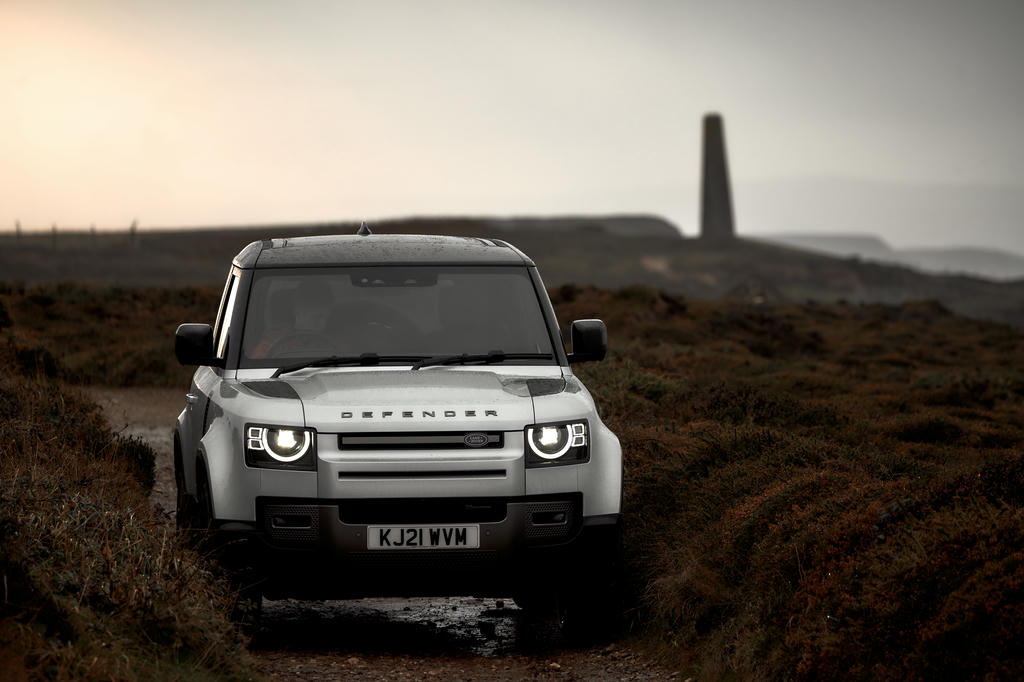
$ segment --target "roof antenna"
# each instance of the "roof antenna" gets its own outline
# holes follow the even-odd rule
[[[356,234],[359,236],[368,236],[372,234],[370,230],[365,221],[362,221],[360,226]]]

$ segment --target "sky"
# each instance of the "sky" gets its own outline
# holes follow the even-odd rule
[[[373,219],[419,215],[519,215],[649,213],[665,216],[689,236],[697,232],[701,117],[709,111],[723,114],[739,233],[873,231],[897,246],[976,245],[1024,252],[1024,144],[1024,2],[920,0],[706,2],[506,1],[216,2],[0,0],[0,231],[49,229],[51,225],[121,230],[137,218],[140,228]],[[939,223],[928,196],[946,200]]]

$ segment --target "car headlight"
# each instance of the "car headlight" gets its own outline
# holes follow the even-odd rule
[[[526,432],[527,452],[526,467],[537,467],[583,463],[589,460],[589,433],[587,421],[577,421],[551,424],[540,424],[527,427]]]
[[[315,442],[315,431],[310,429],[280,426],[246,425],[245,457],[247,465],[256,467],[311,470],[316,469]]]

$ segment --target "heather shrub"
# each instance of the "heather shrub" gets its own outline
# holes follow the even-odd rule
[[[896,425],[892,431],[892,435],[902,441],[917,443],[956,443],[963,434],[963,430],[955,421],[939,416],[926,416],[904,421]]]
[[[1022,515],[1024,511],[1024,412],[1015,371],[1024,352],[1024,335],[1019,330],[958,318],[928,305],[763,307],[691,302],[685,317],[665,315],[651,290],[633,289],[615,294],[580,287],[557,307],[562,320],[597,310],[610,326],[611,359],[575,368],[598,399],[605,420],[621,439],[625,458],[625,518],[627,558],[635,619],[661,651],[694,678],[816,679],[1017,678],[1024,674],[1024,660],[1016,642],[1024,631]],[[687,340],[672,352],[674,333]]]
[[[602,417],[623,445],[625,490],[623,514],[631,618],[647,642],[694,679],[1016,679],[1024,677],[1022,656],[1024,561],[1024,373],[1024,332],[1012,327],[960,318],[933,304],[875,305],[757,305],[686,300],[646,286],[611,291],[567,284],[550,292],[562,325],[575,319],[601,317],[609,327],[610,349],[606,361],[573,366],[595,396]],[[13,323],[8,348],[34,349],[13,365],[31,378],[46,376],[49,352],[52,375],[77,381],[185,386],[189,372],[175,366],[170,343],[177,323],[212,318],[219,291],[60,287],[0,289]],[[47,581],[69,574],[68,587],[45,583],[62,601],[32,611],[51,635],[34,640],[42,650],[78,627],[66,607],[121,610],[135,598],[113,588],[112,602],[91,593],[93,580],[42,561]],[[183,645],[166,644],[190,607],[164,609],[144,605],[132,627],[163,644],[164,661],[220,661],[178,632]],[[47,495],[92,494],[104,477],[75,473]],[[102,450],[101,461],[117,450],[119,471],[137,481],[139,446],[122,444]],[[8,534],[25,521],[5,507],[0,529]],[[0,391],[0,417],[20,410]],[[34,422],[13,437],[47,432]],[[24,465],[4,483],[42,468]],[[145,516],[134,506],[136,521],[116,516],[127,529]],[[69,426],[60,438],[88,442]],[[131,541],[108,536],[108,552]],[[81,490],[67,483],[76,476],[90,482]],[[196,611],[199,622],[212,623],[209,611]],[[116,354],[102,340],[119,338]]]
[[[0,609],[0,657],[11,677],[66,679],[131,679],[220,677],[237,678],[249,676],[243,645],[228,617],[231,602],[228,585],[214,577],[209,562],[176,540],[173,529],[157,516],[146,497],[153,480],[153,450],[137,439],[125,439],[110,432],[95,406],[76,393],[41,377],[27,378],[0,374],[0,554],[4,593]]]
[[[6,287],[7,294],[0,293],[0,302],[10,312],[18,371],[31,376],[40,371],[48,377],[81,384],[101,384],[125,386],[160,385],[187,385],[192,370],[179,366],[173,355],[174,330],[183,321],[213,321],[220,294],[216,290],[187,287],[177,289],[157,288],[133,288],[60,283],[32,285],[19,294],[15,288]]]

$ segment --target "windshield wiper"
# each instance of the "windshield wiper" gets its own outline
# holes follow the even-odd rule
[[[416,370],[427,366],[457,364],[482,363],[490,364],[502,362],[506,360],[537,359],[552,359],[551,353],[505,353],[501,351],[492,351],[486,354],[458,354],[429,357],[419,356],[387,355],[382,356],[375,353],[364,353],[358,356],[331,356],[297,363],[279,368],[272,374],[272,378],[277,378],[281,375],[312,367],[328,367],[348,365],[373,366],[385,362],[413,362],[411,369]]]
[[[533,359],[552,359],[552,353],[505,353],[501,351],[491,351],[486,354],[463,354],[443,355],[421,359],[412,366],[410,370],[418,370],[424,367],[438,365],[479,363],[489,364],[502,362],[506,360]]]
[[[272,378],[276,378],[284,374],[311,367],[321,367],[351,365],[371,366],[380,364],[380,362],[402,361],[413,362],[422,361],[424,356],[405,356],[391,355],[381,356],[375,353],[364,353],[358,356],[330,356],[314,360],[297,363],[279,368],[273,373]]]

